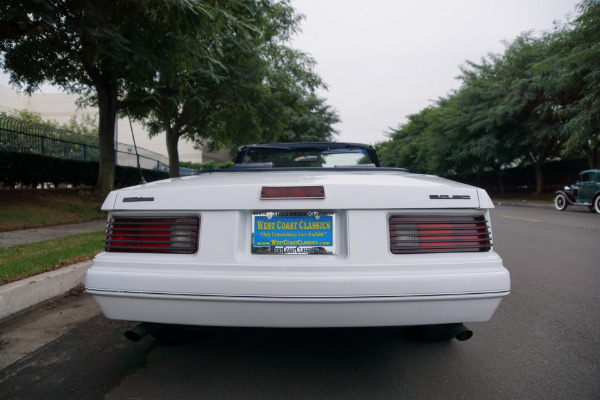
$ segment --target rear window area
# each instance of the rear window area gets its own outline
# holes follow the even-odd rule
[[[361,166],[374,166],[374,162],[370,157],[366,149],[358,148],[325,148],[321,149],[309,148],[303,149],[273,148],[264,147],[260,148],[249,148],[245,153],[240,161],[245,164],[258,163],[272,163],[274,168],[292,168],[320,167],[327,168]]]

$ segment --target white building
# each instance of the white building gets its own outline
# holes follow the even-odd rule
[[[80,108],[75,104],[79,97],[77,94],[53,93],[48,94],[36,93],[29,95],[22,93],[0,83],[0,111],[26,110],[40,114],[44,120],[55,120],[61,123],[66,123],[75,115],[90,115],[97,118],[98,112],[97,108]],[[147,131],[139,122],[133,122],[133,129],[135,136],[136,145],[151,152],[156,153],[162,157],[161,162],[168,164],[167,152],[164,133],[149,139]],[[202,150],[195,150],[192,143],[181,140],[178,146],[180,161],[203,162]],[[117,124],[117,141],[124,144],[133,145],[133,141],[128,119],[120,118]],[[131,152],[132,148],[128,146],[124,146],[118,150]]]

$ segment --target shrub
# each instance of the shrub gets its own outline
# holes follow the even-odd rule
[[[218,168],[221,169],[231,169],[233,167],[234,163],[233,161],[228,161],[218,164]]]

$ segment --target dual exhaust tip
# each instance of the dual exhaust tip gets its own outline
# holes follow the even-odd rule
[[[444,329],[454,338],[455,338],[459,341],[464,341],[468,340],[473,336],[473,332],[469,329],[463,324],[447,324],[443,325]]]
[[[133,328],[124,332],[124,336],[129,340],[133,342],[138,342],[147,336],[153,333],[158,330],[161,326],[160,324],[150,323],[141,323]]]
[[[138,342],[147,336],[152,334],[165,325],[152,323],[141,323],[133,328],[124,332],[124,336],[129,340],[134,342]],[[468,340],[473,336],[473,332],[460,322],[456,324],[448,324],[440,325],[450,337],[448,339],[454,338],[460,341],[464,341]]]

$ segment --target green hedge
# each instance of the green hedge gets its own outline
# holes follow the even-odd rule
[[[573,159],[571,160],[560,160],[547,162],[543,165],[544,183],[544,190],[554,190],[563,188],[566,185],[570,185],[578,179],[580,171],[590,169],[590,167],[587,159]],[[529,165],[527,166],[519,166],[503,169],[500,173],[504,186],[506,190],[525,189],[536,189],[536,174],[533,166]],[[492,171],[487,171],[479,176],[474,175],[459,177],[448,177],[451,179],[461,182],[481,187],[487,190],[496,191],[500,189],[499,184],[498,175]]]
[[[36,186],[43,183],[64,184],[71,184],[75,186],[92,186],[96,185],[98,173],[98,161],[86,161],[56,158],[27,153],[8,152],[0,151],[0,183],[11,187],[17,184]],[[115,166],[115,187],[125,187],[140,184],[139,169],[132,167]],[[145,180],[149,182],[168,178],[168,173],[154,170],[142,169]]]
[[[233,161],[228,161],[218,164],[218,168],[221,169],[231,169],[233,167],[234,163]]]

